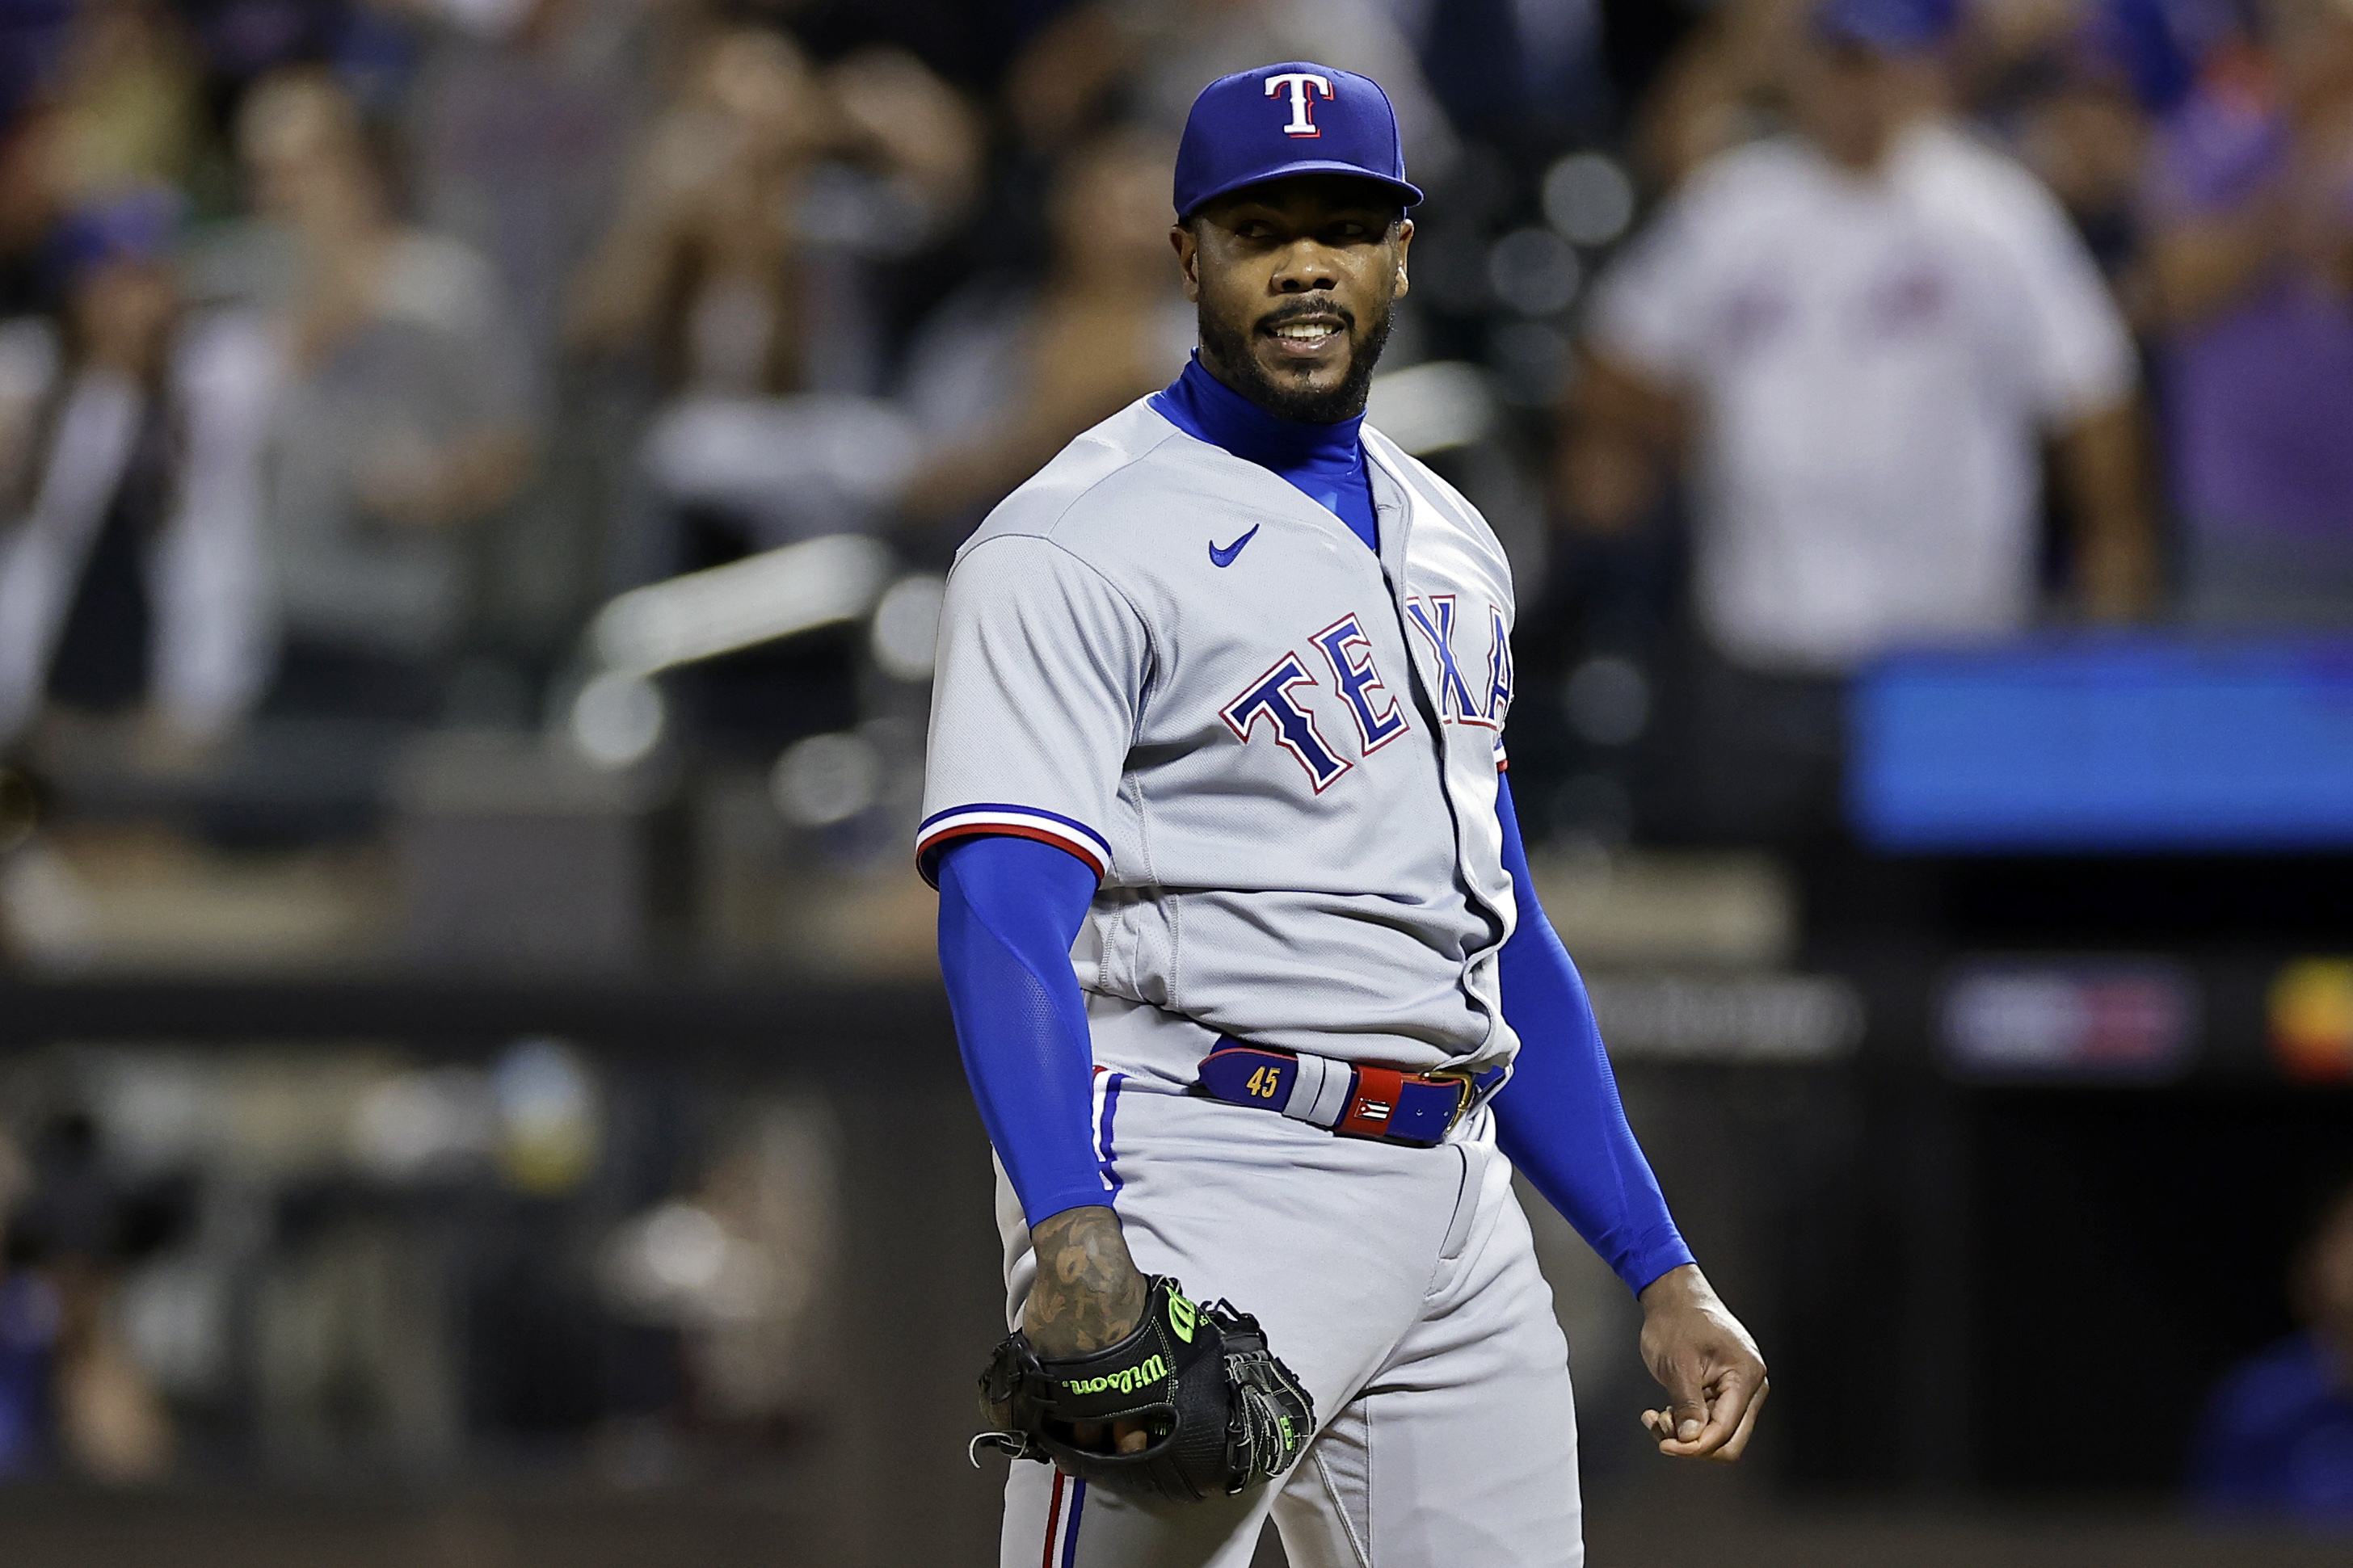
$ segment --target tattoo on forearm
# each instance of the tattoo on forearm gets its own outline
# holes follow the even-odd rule
[[[1032,1232],[1039,1269],[1022,1318],[1025,1331],[1042,1354],[1063,1355],[1098,1351],[1117,1342],[1133,1330],[1145,1305],[1145,1281],[1130,1258],[1117,1219],[1108,1207],[1087,1207],[1054,1215]]]

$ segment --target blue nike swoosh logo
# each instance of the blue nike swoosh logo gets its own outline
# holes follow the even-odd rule
[[[1229,566],[1263,524],[1255,526],[1227,547],[1220,548],[1212,542],[1208,542],[1208,552],[1214,565],[1219,568]]]

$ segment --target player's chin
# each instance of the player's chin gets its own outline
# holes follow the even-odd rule
[[[1301,393],[1322,393],[1335,390],[1345,383],[1354,365],[1355,346],[1345,334],[1335,334],[1313,354],[1303,354],[1262,340],[1257,356],[1262,370],[1275,385]]]

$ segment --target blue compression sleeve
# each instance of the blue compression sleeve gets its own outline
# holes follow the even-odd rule
[[[1069,1208],[1111,1201],[1092,1138],[1092,1057],[1082,997],[1069,952],[1097,888],[1093,870],[1072,855],[1051,845],[1010,836],[982,836],[953,843],[937,862],[939,952],[964,1065],[985,1127],[1032,1225]]]
[[[1536,898],[1507,781],[1500,779],[1497,807],[1504,836],[1504,864],[1514,881],[1517,923],[1500,957],[1505,1016],[1521,1040],[1511,1082],[1494,1101],[1500,1147],[1628,1286],[1637,1292],[1671,1269],[1694,1261],[1630,1126],[1583,982]]]

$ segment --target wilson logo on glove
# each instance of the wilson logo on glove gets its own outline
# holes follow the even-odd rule
[[[970,1447],[975,1465],[985,1445],[1018,1458],[1047,1462],[1082,1480],[1134,1497],[1187,1502],[1237,1492],[1285,1473],[1314,1430],[1314,1402],[1294,1374],[1271,1352],[1257,1321],[1222,1300],[1198,1308],[1172,1278],[1155,1276],[1145,1310],[1134,1331],[1110,1349],[1082,1357],[1044,1360],[1018,1331],[998,1347],[979,1380],[984,1412],[1000,1428],[976,1436]],[[1081,1423],[1112,1427],[1123,1422],[1143,1429],[1147,1444],[1138,1453],[1110,1453],[1075,1446],[1075,1429]]]
[[[1073,1395],[1082,1395],[1113,1390],[1124,1394],[1131,1393],[1136,1386],[1163,1380],[1168,1375],[1168,1368],[1161,1356],[1155,1354],[1138,1367],[1122,1369],[1116,1373],[1080,1382],[1065,1382],[1062,1385],[1065,1392]]]

